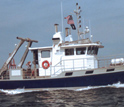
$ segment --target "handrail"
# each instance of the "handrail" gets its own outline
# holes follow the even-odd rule
[[[58,64],[62,62],[62,60],[59,61],[61,62],[59,62],[55,65],[54,66],[54,67],[58,65]]]
[[[124,58],[124,54],[117,54],[113,55],[103,56],[100,56],[96,57],[100,59],[101,58],[111,58],[111,60],[113,56],[113,58],[117,58],[123,56]]]
[[[57,67],[62,67],[59,69],[55,72],[53,72],[55,73],[51,75],[55,75],[61,70],[63,71],[61,72],[68,70],[66,69],[70,70],[69,69],[71,70],[82,69],[80,70],[85,69],[90,69],[88,68],[87,68],[87,64],[84,63],[84,66],[82,63],[82,65],[78,67],[78,66],[73,65],[74,62],[74,65],[76,60],[79,61],[77,60],[82,61],[80,60],[84,61],[87,60],[87,61],[91,59],[95,61],[91,63],[95,64],[94,65],[97,63],[97,68],[106,67],[112,66],[116,66],[119,64],[111,65],[111,61],[112,59],[116,59],[117,58],[118,59],[120,55],[123,57],[120,58],[124,58],[124,55],[123,54],[119,54],[119,55],[112,55],[104,57],[95,57],[91,58],[93,57],[89,58],[83,58],[69,59],[64,59],[59,62],[54,66],[53,65],[54,69]],[[71,61],[71,63],[70,67],[65,67],[66,60],[67,61]],[[62,63],[61,64],[61,65],[58,64]],[[98,62],[95,62],[96,61]]]
[[[62,67],[56,71],[56,72],[53,72],[55,73],[50,75],[56,75],[61,69],[62,71],[62,72],[67,70],[68,69],[74,70],[77,69],[81,69],[81,71],[83,67],[85,69],[86,68],[85,64],[80,67],[75,67],[74,64],[75,59],[76,60],[79,61],[77,60],[84,62],[84,60],[88,59],[92,59],[96,60],[93,58],[83,58],[79,59],[81,58],[78,58],[74,59],[66,59],[62,60],[55,65],[56,66],[51,66],[52,69],[53,67],[54,71],[55,71],[55,68],[58,67]],[[71,66],[73,65],[73,67],[67,68],[66,68],[64,64],[65,64],[66,61],[72,61],[72,65]],[[59,64],[61,63],[63,64],[58,66],[58,64]]]
[[[61,67],[60,69],[50,76],[55,76],[61,69],[62,71]]]

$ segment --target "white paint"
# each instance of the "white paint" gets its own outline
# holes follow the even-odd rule
[[[11,76],[21,76],[21,70],[12,70],[11,72]]]
[[[38,62],[39,62],[39,76],[49,76],[50,75],[50,67],[48,69],[45,69],[42,67],[42,63],[47,60],[49,62],[49,65],[51,63],[51,50],[50,50],[50,57],[49,58],[42,58],[41,53],[42,50],[38,50]],[[51,65],[50,66],[51,66]]]
[[[69,42],[73,41],[72,35],[67,35],[69,36],[65,37],[65,41],[69,41]]]
[[[65,71],[82,70],[89,69],[98,68],[98,62],[95,55],[87,55],[87,52],[88,46],[96,46],[100,48],[104,48],[103,47],[100,43],[93,43],[87,42],[86,43],[87,39],[82,41],[80,39],[78,42],[70,44],[62,44],[63,42],[62,37],[62,33],[60,32],[56,32],[53,36],[53,45],[51,46],[44,47],[30,48],[30,50],[38,50],[38,55],[39,71],[39,76],[53,76],[58,75],[62,72]],[[76,48],[80,48],[81,47],[86,47],[86,50],[85,54],[80,55],[76,55]],[[42,58],[41,53],[42,50],[50,50],[50,57],[46,58]],[[74,48],[74,55],[65,55],[65,49],[69,49],[70,48]],[[46,60],[51,64],[49,68],[48,69],[44,69],[42,66],[42,63]],[[71,35],[70,34],[67,38],[66,36],[66,40],[71,42],[73,39]],[[84,43],[85,41],[85,44],[81,44]]]
[[[124,58],[119,58],[117,59],[113,59],[111,60],[111,64],[123,64],[124,62]]]

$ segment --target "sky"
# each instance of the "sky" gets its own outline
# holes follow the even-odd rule
[[[36,40],[38,40],[38,43],[33,43],[32,47],[52,46],[52,39],[54,32],[55,34],[54,24],[59,24],[59,31],[61,31],[62,27],[61,6],[61,1],[63,6],[63,28],[64,27],[71,27],[67,24],[67,20],[64,19],[64,17],[68,16],[68,15],[72,14],[73,16],[74,21],[76,22],[76,16],[74,15],[73,14],[73,10],[76,9],[76,5],[75,5],[78,1],[79,6],[81,6],[82,11],[81,15],[83,20],[84,20],[83,26],[85,26],[89,25],[89,20],[90,22],[91,33],[93,36],[93,41],[100,41],[104,47],[104,48],[99,50],[99,56],[106,56],[114,54],[122,54],[124,55],[124,21],[124,0],[0,0],[0,69],[4,63],[7,59],[9,55],[14,49],[16,43],[17,45],[20,41],[15,38],[17,37],[28,38]],[[19,62],[24,52],[26,43],[20,48],[20,49],[15,57],[16,63]],[[75,41],[78,39],[76,31],[72,31],[72,35]],[[29,57],[28,55],[27,60],[31,60],[33,56],[31,52],[29,52]],[[90,37],[86,34],[86,38]]]

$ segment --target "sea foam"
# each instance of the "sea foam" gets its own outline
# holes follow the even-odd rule
[[[111,85],[105,85],[105,86],[87,86],[87,87],[79,88],[79,89],[75,89],[74,91],[92,90],[91,89],[106,88],[108,87],[108,88],[124,88],[124,84],[121,83],[119,82]],[[23,87],[22,89],[14,89],[14,90],[3,90],[3,89],[0,89],[0,92],[6,93],[7,95],[16,95],[16,94],[27,93],[27,92],[35,92],[35,91],[38,91],[38,90],[25,90]],[[45,91],[49,91],[49,90],[45,90]],[[56,90],[56,89],[55,89]],[[61,90],[61,89],[60,89]],[[40,90],[39,90],[40,91]]]
[[[0,89],[1,92],[11,95],[22,94],[20,93],[32,92],[32,90],[25,90],[24,88],[22,89],[18,89],[10,90],[6,90]]]
[[[124,88],[124,84],[123,84],[119,82],[111,85],[99,86],[90,86],[82,88],[77,89],[74,91],[80,91],[93,89],[102,88]]]

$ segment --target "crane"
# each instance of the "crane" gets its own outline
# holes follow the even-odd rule
[[[21,40],[18,45],[17,44],[14,50],[5,62],[2,67],[0,71],[0,75],[1,75],[6,71],[8,70],[8,65],[11,61],[19,49],[25,41],[28,42],[28,45],[21,59],[19,65],[18,63],[18,68],[22,68],[22,64],[23,65],[29,51],[28,48],[31,47],[32,43],[32,42],[36,42],[36,43],[39,41],[28,39],[30,38],[25,38],[17,37],[17,39]]]

